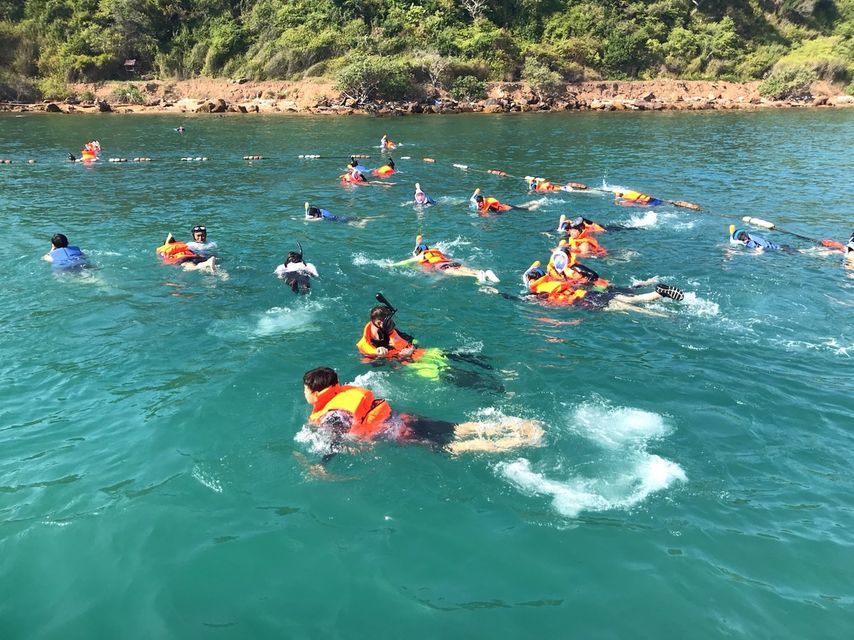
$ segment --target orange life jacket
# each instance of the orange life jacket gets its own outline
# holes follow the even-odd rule
[[[599,244],[597,240],[591,236],[584,236],[583,234],[575,238],[568,238],[568,244],[569,250],[580,255],[592,255],[603,256],[607,255],[607,250]]]
[[[346,385],[336,385],[323,390],[318,396],[309,419],[312,424],[319,424],[324,416],[331,411],[343,411],[353,416],[353,423],[347,433],[358,438],[370,440],[382,431],[385,421],[391,416],[392,412],[390,405],[384,400],[375,398],[371,391],[364,388]]]
[[[653,200],[653,197],[639,192],[633,191],[628,191],[622,193],[622,195],[618,197],[623,200],[634,202],[641,204],[646,204]]]
[[[362,337],[356,344],[357,347],[364,356],[377,357],[377,349],[371,341],[373,324],[369,321],[364,327]],[[394,329],[389,336],[388,357],[394,357],[401,350],[411,345]]]
[[[443,264],[451,262],[451,260],[440,251],[437,249],[425,249],[419,256],[420,259],[419,264],[424,267],[429,269],[436,268]]]
[[[372,175],[379,177],[385,177],[393,175],[396,172],[393,168],[387,165],[384,165],[372,171]]]
[[[510,205],[503,204],[495,198],[491,197],[484,197],[480,202],[477,209],[482,213],[486,213],[492,211],[496,212],[499,211],[505,211],[511,209]]]
[[[529,289],[530,291],[543,297],[549,302],[564,304],[572,304],[586,295],[587,291],[580,288],[574,288],[570,282],[553,278],[547,275],[529,283]]]
[[[175,264],[192,257],[197,257],[198,255],[188,248],[187,244],[183,242],[166,243],[156,249],[156,254],[162,258],[165,264]]]

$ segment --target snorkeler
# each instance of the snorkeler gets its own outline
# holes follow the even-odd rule
[[[51,263],[54,270],[68,271],[73,270],[78,270],[88,266],[87,257],[77,246],[69,246],[68,238],[63,233],[56,233],[51,240],[51,248],[49,252],[43,256],[43,260]]]
[[[658,206],[664,204],[664,200],[659,199],[636,191],[614,191],[615,200],[615,204],[626,206],[632,206],[649,207]]]
[[[735,245],[740,245],[752,249],[756,249],[760,252],[767,250],[772,250],[776,251],[786,249],[792,252],[792,248],[770,242],[765,238],[757,234],[752,234],[743,229],[737,229],[735,225],[729,225],[729,231],[730,235],[729,240],[730,244]]]
[[[208,258],[199,255],[192,251],[185,242],[178,242],[170,232],[166,238],[163,245],[155,249],[157,256],[160,257],[164,264],[171,265],[179,265],[186,270],[199,270],[213,273],[217,273],[216,262],[216,258],[212,256]]]
[[[309,294],[311,285],[310,279],[320,277],[316,268],[312,263],[305,263],[303,256],[302,244],[299,244],[299,251],[290,251],[285,258],[284,262],[276,268],[274,274],[285,282],[292,290],[295,294]]]
[[[476,188],[470,199],[470,205],[476,209],[481,216],[489,215],[491,213],[503,213],[515,209],[524,209],[524,207],[518,207],[500,202],[496,199],[491,197],[484,197],[480,192],[480,188]]]
[[[678,288],[664,284],[657,284],[654,280],[639,284],[655,284],[655,291],[641,294],[630,293],[637,287],[629,289],[613,287],[593,270],[576,262],[573,255],[568,253],[565,248],[561,247],[552,254],[547,270],[542,269],[538,260],[523,274],[523,281],[530,294],[549,303],[561,305],[574,305],[591,310],[602,309],[624,311],[633,311],[650,315],[663,315],[635,306],[667,298],[679,301],[684,300],[684,293]]]
[[[438,451],[447,451],[453,454],[468,452],[502,452],[525,446],[537,446],[540,442],[544,431],[537,422],[509,416],[497,422],[471,422],[456,424],[394,412],[387,401],[376,397],[369,389],[347,385],[341,385],[337,374],[332,368],[320,367],[306,372],[303,377],[304,395],[307,403],[313,407],[308,422],[329,436],[330,446],[321,461],[323,465],[346,446],[346,440],[365,441],[388,441],[426,445]]]
[[[211,257],[217,249],[217,243],[213,241],[207,242],[207,231],[206,226],[200,225],[195,225],[191,231],[193,240],[187,243],[187,247],[194,253],[199,256],[206,258]]]
[[[390,156],[386,164],[382,166],[375,169],[371,172],[374,177],[388,177],[396,173],[395,164],[392,158]]]
[[[347,217],[334,215],[329,211],[310,204],[309,202],[305,202],[304,206],[305,210],[305,216],[306,220],[313,221],[324,220],[336,222],[341,222],[345,223],[350,222],[351,219]]]
[[[424,206],[431,206],[436,204],[435,200],[424,192],[421,188],[420,183],[415,184],[414,200],[416,204]]]
[[[431,248],[423,241],[423,236],[419,235],[416,238],[416,244],[411,258],[397,262],[394,266],[416,263],[424,269],[438,272],[449,275],[472,277],[477,279],[481,283],[496,283],[501,282],[491,270],[475,270],[464,266],[459,262],[451,260],[439,249]]]

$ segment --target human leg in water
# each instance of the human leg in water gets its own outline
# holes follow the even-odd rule
[[[503,384],[492,375],[477,372],[450,366],[442,371],[441,375],[441,379],[463,388],[470,388],[493,392],[497,394],[504,394],[506,390]]]
[[[421,377],[432,380],[448,382],[457,386],[469,388],[475,388],[498,393],[504,393],[504,386],[492,376],[464,369],[457,366],[452,366],[449,361],[456,359],[438,349],[432,348],[427,350],[420,358],[407,364],[406,369]],[[455,360],[460,363],[465,361]]]
[[[482,452],[493,453],[510,451],[517,448],[529,446],[537,446],[541,443],[544,432],[539,422],[515,417],[506,417],[496,421],[484,422],[469,422],[456,425],[454,429],[454,440],[444,448],[454,455],[472,452]]]
[[[445,356],[449,359],[455,361],[468,363],[487,370],[493,370],[493,366],[486,362],[486,358],[477,354],[462,353],[454,352],[445,352]]]

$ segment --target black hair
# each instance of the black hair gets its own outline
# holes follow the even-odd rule
[[[69,246],[69,242],[67,237],[64,234],[58,233],[52,237],[51,241],[55,248],[64,248]]]
[[[381,319],[384,321],[388,319],[392,315],[393,311],[388,306],[384,305],[375,305],[371,310],[370,314],[370,318],[373,322],[373,320]]]
[[[315,206],[316,205],[312,205],[308,208],[307,212],[310,217],[322,217],[322,213],[319,207]]]
[[[480,194],[478,194],[475,196],[475,200],[479,202],[482,201],[483,201],[484,197]]]
[[[395,164],[392,158],[390,156],[389,158],[387,164],[390,168],[394,169],[395,165]]]
[[[328,388],[339,384],[339,379],[337,374],[333,369],[326,367],[319,367],[306,372],[303,377],[303,383],[311,392],[318,392]]]
[[[303,258],[302,254],[298,252],[294,251],[290,251],[287,255],[284,262],[285,265],[293,263],[298,263],[302,262]]]

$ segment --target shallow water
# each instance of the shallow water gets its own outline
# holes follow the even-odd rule
[[[729,249],[726,227],[749,213],[811,238],[845,240],[852,228],[854,112],[829,110],[747,113],[561,114],[393,119],[0,116],[0,155],[18,162],[0,166],[4,285],[0,293],[0,583],[0,630],[4,638],[131,637],[481,637],[492,636],[836,638],[850,635],[854,593],[851,583],[854,478],[851,473],[854,272],[841,269],[840,258],[780,232],[761,233],[809,253],[760,255]],[[545,446],[509,454],[448,457],[422,448],[383,444],[333,459],[334,482],[310,478],[295,456],[317,457],[302,426],[308,413],[300,387],[303,371],[324,364],[386,396],[397,409],[455,421],[511,415],[539,419],[546,428]],[[556,239],[545,234],[563,212],[631,228],[601,237],[611,256],[587,263],[619,286],[656,276],[687,291],[685,303],[654,303],[666,318],[550,307],[506,300],[467,278],[441,278],[390,264],[407,256],[417,232],[472,267],[496,271],[500,293],[520,294],[520,273],[535,259],[545,260]],[[398,324],[428,346],[483,355],[504,393],[428,380],[407,371],[364,367],[353,347],[379,290],[399,308]],[[706,210],[620,208],[602,191],[529,197],[521,180],[456,169],[451,164],[645,191],[660,197],[700,202]],[[153,253],[168,231],[184,239],[197,222],[218,242],[227,280],[159,265]],[[369,153],[368,166],[380,164],[379,137],[401,140],[394,187],[341,188],[336,178],[350,153]],[[56,277],[41,259],[55,231],[65,232],[97,265],[88,278]],[[309,298],[296,299],[271,273],[298,240],[321,274]],[[474,187],[513,204],[539,200],[537,210],[479,219],[466,208]],[[73,165],[63,159],[97,137],[107,157],[151,156],[152,163]],[[367,220],[363,226],[304,222],[303,201]],[[440,205],[422,211],[409,203],[416,180]],[[207,156],[208,162],[179,162],[182,156]],[[247,153],[270,158],[246,163]]]

